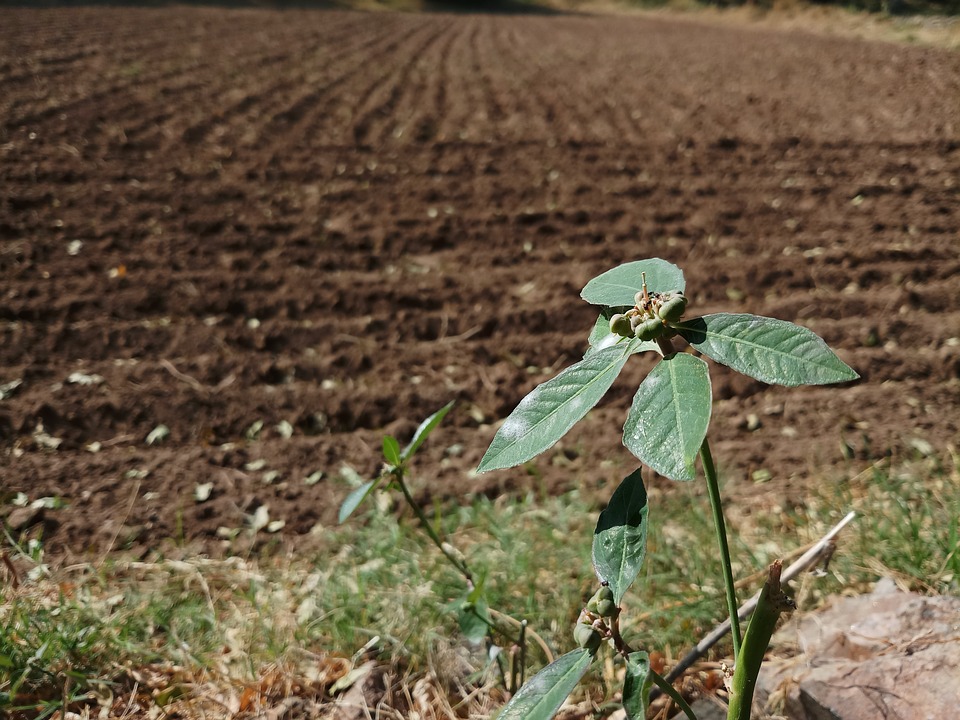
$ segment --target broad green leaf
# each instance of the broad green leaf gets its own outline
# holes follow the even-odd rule
[[[577,649],[562,656],[544,668],[520,688],[518,692],[502,710],[498,716],[498,720],[551,720],[585,673],[594,658],[586,649]]]
[[[589,335],[588,340],[589,347],[583,357],[587,357],[595,352],[618,344],[625,345],[627,341],[609,330],[609,318],[616,312],[624,310],[626,308],[605,308],[598,317]],[[636,341],[633,352],[659,351],[659,347],[655,341]]]
[[[612,307],[635,305],[635,295],[642,290],[642,273],[646,274],[648,292],[684,291],[685,281],[682,271],[677,266],[658,258],[625,263],[592,279],[582,290],[581,298],[591,304]]]
[[[716,361],[763,382],[788,386],[826,384],[856,380],[860,376],[837,357],[822,339],[810,330],[786,321],[747,314],[734,314],[720,313],[692,319],[675,325],[682,336],[696,349]]]
[[[628,720],[645,720],[652,679],[649,677],[650,667],[648,654],[642,650],[628,654],[623,692],[623,704]]]
[[[475,644],[482,642],[487,635],[492,622],[489,616],[488,605],[484,597],[480,596],[477,600],[464,599],[458,610],[458,621],[460,630],[465,639]]]
[[[442,408],[431,415],[420,424],[415,432],[413,437],[401,454],[402,459],[405,461],[410,459],[417,451],[430,434],[440,423],[453,406],[455,401],[451,401]]]
[[[690,354],[678,353],[659,362],[643,381],[637,391],[624,426],[623,443],[636,457],[662,475],[677,480],[692,480],[695,476],[695,462],[709,424],[712,404],[710,379],[706,363]]]
[[[338,514],[338,522],[342,523],[349,517],[371,492],[378,483],[379,479],[369,481],[354,489],[347,497],[342,504]]]
[[[625,478],[614,492],[608,505],[600,514],[593,539],[592,557],[595,570],[600,580],[608,583],[614,594],[615,603],[619,606],[623,595],[635,579],[643,563],[646,546],[648,506],[646,493],[639,469]]]
[[[384,436],[382,445],[383,455],[387,463],[395,467],[401,465],[401,455],[398,441],[393,437],[388,435]]]
[[[553,445],[600,400],[612,384],[636,346],[638,340],[596,351],[535,388],[523,399],[498,430],[478,467],[478,472],[513,467],[531,459]]]

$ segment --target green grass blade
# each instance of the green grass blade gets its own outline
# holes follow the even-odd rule
[[[624,594],[637,576],[642,566],[646,548],[648,507],[646,493],[639,468],[623,480],[614,493],[607,507],[600,513],[594,535],[592,550],[594,568],[601,581],[606,581],[613,592],[615,601],[618,607]]]
[[[537,387],[524,398],[499,429],[479,465],[478,472],[514,467],[531,459],[553,445],[600,400],[612,384],[634,350],[636,343],[632,342],[624,346],[616,346],[597,351]]]
[[[695,476],[695,462],[709,424],[712,404],[710,379],[706,363],[691,355],[681,353],[662,360],[648,375],[641,384],[635,396],[624,427],[623,443],[636,457],[662,475],[677,480],[692,480]]]
[[[588,282],[581,292],[581,298],[591,304],[611,307],[635,305],[635,295],[642,290],[642,273],[645,273],[649,292],[683,291],[686,287],[683,273],[677,266],[658,258],[626,263],[601,274]]]
[[[821,338],[808,329],[785,321],[747,314],[719,313],[689,320],[675,326],[693,347],[714,360],[762,382],[787,386],[828,384],[856,380],[860,376],[837,357]]]
[[[526,683],[497,716],[499,720],[550,720],[555,714],[586,672],[593,659],[592,655],[586,650],[578,649],[565,654],[544,668]]]

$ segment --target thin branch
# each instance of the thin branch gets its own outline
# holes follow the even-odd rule
[[[556,659],[553,653],[543,638],[531,628],[528,626],[525,631],[526,635],[533,639],[540,649],[548,664],[553,662]],[[494,617],[510,624],[519,629],[522,622],[512,617],[501,612],[493,608],[488,608],[488,612]],[[494,627],[499,633],[503,630]]]
[[[679,692],[675,689],[670,681],[662,676],[651,668],[649,671],[650,676],[662,692],[666,694],[677,704],[690,720],[697,720],[696,716],[689,705]]]
[[[832,552],[835,539],[845,526],[853,520],[857,513],[851,511],[812,547],[782,573],[782,582],[786,583],[820,562]],[[728,618],[700,641],[667,675],[667,680],[671,682],[681,675],[729,632],[730,622]],[[755,608],[760,596],[760,592],[741,606],[738,611],[738,617],[743,620],[750,615]]]
[[[405,499],[420,521],[426,533],[446,558],[463,576],[471,588],[473,587],[472,575],[465,563],[450,552],[431,524],[421,508],[415,501],[403,478],[403,472],[401,468],[397,468],[393,473],[395,481],[404,495]]]

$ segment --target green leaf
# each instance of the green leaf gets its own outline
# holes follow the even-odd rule
[[[610,331],[609,322],[611,316],[617,312],[621,312],[627,308],[605,308],[598,317],[589,335],[588,340],[589,347],[583,357],[587,357],[597,351],[619,344],[626,344],[627,340]],[[636,341],[633,352],[659,351],[659,347],[655,341]]]
[[[622,346],[615,346],[596,351],[535,388],[519,404],[501,426],[479,464],[478,472],[513,467],[528,461],[554,444],[601,399],[622,369],[638,341],[634,341]]]
[[[695,476],[695,463],[709,424],[712,404],[710,379],[706,363],[692,355],[680,353],[661,360],[638,387],[624,427],[623,443],[636,457],[662,475],[677,480],[692,480]]]
[[[465,599],[461,604],[458,611],[458,622],[461,633],[468,642],[476,644],[482,642],[487,635],[492,622],[489,615],[488,604],[482,596],[475,600]]]
[[[625,478],[614,492],[608,505],[600,514],[593,538],[592,557],[595,570],[600,580],[608,583],[614,594],[615,603],[619,606],[623,595],[635,579],[643,563],[646,545],[648,505],[646,493],[639,469]]]
[[[587,650],[577,649],[562,656],[544,668],[526,683],[502,710],[498,716],[498,720],[550,720],[555,714],[583,676],[594,658]]]
[[[649,675],[650,670],[649,655],[643,651],[629,653],[627,659],[623,693],[623,704],[628,720],[645,720],[650,689],[652,681]]]
[[[372,491],[379,481],[379,479],[369,481],[354,489],[347,497],[341,505],[338,515],[338,522],[343,523],[356,509]]]
[[[685,321],[674,326],[691,345],[704,354],[716,361],[763,382],[788,386],[826,384],[856,380],[860,376],[837,357],[821,338],[808,329],[785,321],[747,314],[734,314],[720,313]]]
[[[612,307],[635,305],[635,295],[642,290],[642,273],[646,274],[648,292],[684,291],[685,281],[682,271],[677,266],[658,258],[625,263],[592,279],[582,290],[580,297],[591,304]]]
[[[442,408],[427,418],[420,424],[415,432],[413,437],[401,454],[401,458],[405,461],[411,458],[417,451],[430,434],[440,423],[453,406],[455,401],[451,401]]]
[[[387,463],[395,467],[399,466],[402,462],[399,445],[398,441],[393,437],[388,435],[384,436],[382,445],[383,455]]]

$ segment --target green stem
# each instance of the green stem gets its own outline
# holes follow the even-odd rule
[[[520,670],[519,685],[522,686],[525,681],[526,648],[526,634],[528,622],[525,618],[521,623],[519,638]]]
[[[403,478],[402,470],[398,469],[394,474],[394,478],[401,490],[408,504],[417,516],[428,535],[441,552],[448,560],[464,577],[472,588],[472,575],[465,563],[450,553],[422,510],[414,500]]]
[[[717,473],[710,450],[708,441],[705,437],[700,450],[701,462],[704,470],[714,521],[721,558],[728,610],[730,618],[734,658],[738,658],[741,644],[741,631],[738,614],[738,605],[730,555],[721,501],[719,483]]]
[[[697,720],[696,716],[691,707],[674,687],[671,683],[667,681],[664,677],[651,668],[649,671],[650,676],[658,687],[677,704],[690,720]]]
[[[779,560],[770,565],[768,572],[768,578],[763,587],[754,612],[750,620],[740,653],[737,658],[731,689],[727,720],[749,720],[751,715],[753,695],[764,656],[781,613],[795,608],[794,601],[783,593],[780,580],[782,564]]]

